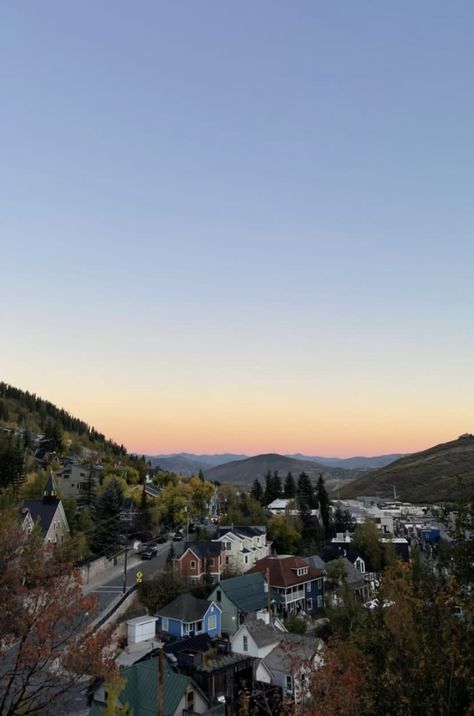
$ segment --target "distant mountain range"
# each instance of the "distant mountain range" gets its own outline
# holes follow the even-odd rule
[[[343,498],[351,498],[361,495],[368,495],[393,497],[395,488],[397,496],[400,500],[431,503],[446,500],[454,500],[460,496],[461,488],[464,499],[474,499],[474,436],[467,434],[455,440],[435,446],[423,451],[402,457],[389,465],[373,471],[338,489],[338,497]],[[458,478],[462,478],[463,488],[459,486]]]
[[[204,472],[211,468],[231,463],[245,461],[253,458],[247,455],[226,453],[202,455],[183,452],[172,454],[165,454],[148,457],[153,467],[158,467],[186,476],[198,473],[201,468]],[[285,457],[302,462],[318,463],[319,473],[327,467],[334,468],[341,468],[345,470],[358,470],[357,475],[368,470],[382,467],[399,458],[401,454],[385,455],[369,457],[332,458],[304,455],[299,453],[285,456],[280,455],[279,459]],[[357,474],[351,474],[352,479]]]

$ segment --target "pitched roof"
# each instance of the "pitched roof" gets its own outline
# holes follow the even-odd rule
[[[212,643],[212,639],[208,634],[204,633],[193,636],[188,636],[165,644],[164,649],[165,653],[173,654],[176,655],[183,651],[188,651],[190,650],[204,653],[208,651]]]
[[[150,716],[157,713],[158,693],[158,659],[155,657],[121,670],[121,676],[126,677],[126,682],[118,698],[121,704],[128,704],[135,716]],[[189,677],[171,671],[165,660],[164,665],[163,692],[163,708],[164,716],[174,716],[180,702],[189,686],[194,684]],[[107,711],[105,706],[95,703],[90,713],[97,714],[103,714]]]
[[[308,636],[289,633],[283,633],[280,642],[264,659],[265,664],[273,671],[294,671],[295,665],[295,659],[299,661],[308,661],[313,658],[316,652],[322,647],[323,643],[321,639]]]
[[[222,543],[220,542],[203,540],[198,540],[194,542],[187,542],[184,547],[183,553],[179,559],[182,559],[186,551],[190,549],[194,552],[199,559],[204,559],[211,556],[219,556],[222,550]]]
[[[359,588],[367,584],[365,581],[363,574],[360,573],[346,557],[339,557],[327,563],[327,567],[329,570],[332,565],[342,564],[344,568],[345,575],[347,584],[354,589]]]
[[[304,558],[307,563],[314,568],[323,571],[327,570],[326,569],[326,564],[322,558],[318,555],[312,555],[314,556],[306,557]]]
[[[210,601],[196,598],[190,594],[182,594],[174,599],[172,602],[157,611],[157,616],[168,618],[176,619],[187,623],[202,619],[211,605]]]
[[[273,643],[278,643],[283,638],[284,632],[277,628],[272,624],[267,624],[261,620],[249,615],[245,620],[243,625],[245,626],[259,648],[262,647],[267,646]]]
[[[269,575],[269,581],[271,586],[289,586],[299,584],[310,580],[319,578],[323,576],[321,570],[316,569],[307,563],[302,557],[291,555],[269,556],[257,561],[255,565],[246,574],[259,572],[265,575],[268,569]],[[296,570],[302,568],[308,568],[307,574],[298,576]]]
[[[245,538],[260,536],[266,535],[266,530],[265,526],[234,526],[236,525],[226,526],[222,525],[217,527],[216,533],[219,538],[230,532],[240,537]]]
[[[34,499],[24,499],[24,506],[29,510],[34,523],[38,520],[44,536],[46,535],[53,520],[59,504],[59,500],[53,501],[46,501]]]
[[[265,607],[267,599],[264,589],[265,585],[265,581],[263,575],[259,572],[252,574],[248,573],[221,581],[216,588],[222,590],[225,594],[235,605],[239,610],[245,613],[256,611]]]
[[[346,557],[353,564],[359,556],[359,554],[350,548],[349,544],[331,544],[324,548],[320,551],[319,555],[326,563],[330,561],[334,560],[340,557]]]

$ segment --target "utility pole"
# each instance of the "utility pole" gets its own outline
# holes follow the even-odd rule
[[[129,509],[129,519],[126,523],[125,538],[126,538],[125,553],[124,567],[123,586],[123,594],[125,594],[127,589],[127,573],[128,551],[128,545],[129,525],[132,519],[132,502]]]
[[[268,567],[266,570],[267,592],[267,608],[269,615],[270,620],[271,618],[271,600],[270,579],[270,572]]]
[[[160,648],[158,656],[158,673],[157,696],[157,716],[164,716],[164,675],[163,652],[163,648]]]

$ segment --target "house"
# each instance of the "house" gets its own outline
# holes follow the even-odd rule
[[[266,529],[264,526],[221,526],[217,528],[215,541],[221,542],[223,546],[223,564],[224,568],[239,573],[243,573],[247,571],[259,560],[269,555],[271,544],[267,542]]]
[[[209,597],[222,609],[222,631],[230,635],[236,632],[248,614],[256,612],[267,607],[268,587],[262,574],[258,572],[253,574],[246,574],[220,581],[214,588]]]
[[[133,716],[147,716],[158,713],[158,704],[161,696],[163,707],[162,716],[182,716],[183,713],[208,714],[210,706],[208,701],[203,693],[190,677],[173,671],[170,665],[163,658],[163,669],[159,669],[158,656],[122,669],[120,673],[125,681],[124,685],[117,698],[117,706],[128,706]],[[94,694],[92,707],[89,712],[89,716],[105,716],[108,711],[107,704],[109,695],[103,685]],[[163,677],[160,690],[160,671]],[[219,712],[213,709],[212,714]]]
[[[43,499],[27,499],[23,501],[22,518],[22,523],[27,531],[31,531],[32,525],[39,524],[46,545],[61,545],[70,531],[66,515],[61,501],[56,497],[56,486],[52,474],[48,480],[43,492]]]
[[[190,676],[193,680],[202,690],[211,703],[217,700],[222,703],[225,699],[226,715],[240,713],[240,698],[244,689],[252,690],[254,679],[254,660],[247,655],[243,655],[232,652],[230,643],[226,640],[217,638],[211,639],[206,633],[198,636],[185,638],[166,644],[164,648],[166,656],[172,664],[179,672]]]
[[[326,563],[326,568],[329,573],[331,573],[333,567],[337,567],[339,565],[343,571],[345,580],[347,584],[356,597],[361,601],[368,599],[370,592],[370,582],[365,579],[365,575],[355,568],[351,561],[345,556],[341,556]],[[331,596],[331,601],[333,605],[337,606],[338,601],[334,594]]]
[[[357,571],[363,574],[366,572],[366,564],[364,559],[355,551],[350,548],[350,544],[344,544],[332,543],[332,544],[324,548],[320,551],[319,556],[326,564],[339,558],[339,557],[343,557],[347,558]]]
[[[180,576],[186,578],[193,584],[197,584],[203,581],[205,575],[209,575],[213,582],[219,581],[223,570],[222,557],[222,543],[218,541],[197,540],[191,543],[186,543],[184,550],[180,557],[175,562],[175,569]]]
[[[282,614],[310,612],[323,607],[324,599],[324,573],[308,564],[303,558],[292,555],[275,555],[258,561],[249,573],[259,572],[265,576],[270,585],[272,600],[276,605],[277,611]]]
[[[272,515],[283,515],[281,514],[299,515],[299,510],[296,504],[296,498],[277,498],[267,505],[266,510]],[[317,517],[320,522],[321,520],[321,516],[319,508],[310,510],[311,516]]]
[[[265,615],[258,614],[254,616],[248,616],[238,630],[231,638],[231,646],[232,652],[253,657],[260,660],[264,659],[281,641],[286,630],[284,626],[279,619],[271,619],[267,612]],[[264,681],[266,680],[259,678],[258,667],[257,665],[256,676],[257,680]]]
[[[102,479],[103,471],[102,465],[84,464],[77,464],[70,462],[66,462],[61,469],[55,473],[55,479],[59,492],[63,498],[68,498],[72,497],[76,499],[80,498],[85,489],[87,484],[91,481],[96,488]]]
[[[175,637],[193,636],[205,633],[212,637],[221,635],[221,609],[212,601],[197,598],[189,594],[182,594],[166,606],[158,610],[157,614],[160,630]]]
[[[282,639],[262,661],[259,671],[260,680],[265,681],[281,688],[286,700],[290,699],[296,703],[301,703],[310,699],[310,681],[312,672],[322,664],[322,653],[324,646],[322,640],[318,638],[288,633],[284,633]]]

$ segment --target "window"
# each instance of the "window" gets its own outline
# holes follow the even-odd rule
[[[226,556],[225,561],[225,562],[228,566],[229,562],[229,558],[230,557]]]
[[[190,568],[192,569],[196,569],[196,562],[195,560],[191,560],[190,563]]]
[[[195,625],[196,629],[197,632],[201,632],[203,628],[203,623],[202,621],[198,621]]]
[[[217,624],[216,616],[215,615],[208,617],[208,629],[211,630],[216,628]]]
[[[323,597],[320,595],[318,595],[317,598],[317,606],[318,608],[322,608],[323,604]]]
[[[209,561],[209,567],[214,567],[215,565],[214,559],[212,557]]]
[[[161,627],[163,631],[168,631],[169,629],[169,619],[167,618],[162,618],[162,620]]]
[[[221,590],[217,590],[216,595],[216,599],[218,603],[220,603],[222,598]]]
[[[285,682],[286,690],[292,692],[293,688],[293,681],[292,676],[287,674],[285,680]]]
[[[308,568],[306,567],[302,567],[304,568],[298,568],[297,571],[297,576],[303,576],[307,574],[308,572]]]
[[[194,692],[191,690],[187,692],[186,697],[186,709],[190,711],[194,711]]]
[[[245,555],[245,564],[248,564],[248,557],[249,556]]]
[[[244,652],[248,652],[248,637],[244,635],[243,638],[243,650]]]
[[[231,542],[226,542],[224,545],[224,547],[226,551],[230,551],[231,549]]]

